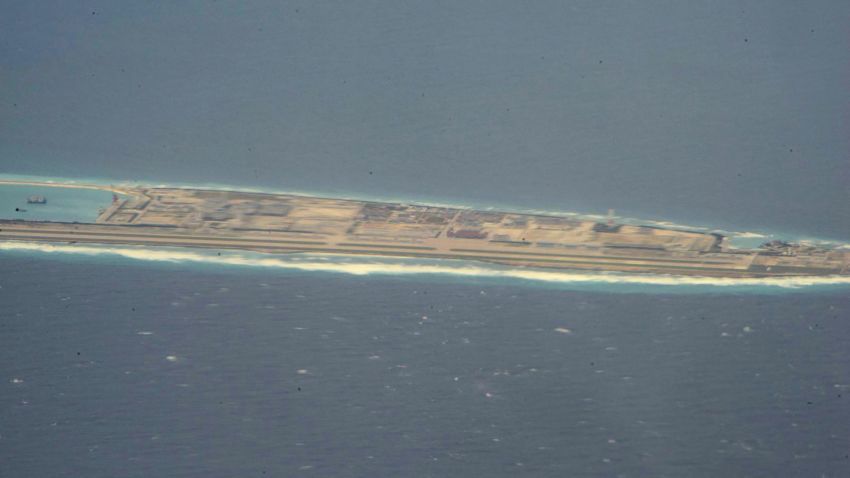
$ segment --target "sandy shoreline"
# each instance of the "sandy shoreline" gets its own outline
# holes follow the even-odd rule
[[[84,183],[63,183],[39,181],[7,180],[0,178],[0,185],[13,186],[25,186],[48,187],[75,189],[100,190],[112,192],[125,195],[136,195],[137,193],[128,189],[119,187]]]

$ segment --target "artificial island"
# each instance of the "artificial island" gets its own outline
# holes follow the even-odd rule
[[[850,275],[850,251],[777,241],[769,242],[756,249],[732,249],[722,234],[639,225],[558,216],[306,196],[187,188],[80,186],[114,191],[112,204],[102,209],[93,223],[37,221],[0,219],[0,240],[191,247],[246,250],[268,253],[323,253],[482,261],[518,267],[720,277],[769,277]],[[5,184],[49,185],[44,183],[1,181]]]

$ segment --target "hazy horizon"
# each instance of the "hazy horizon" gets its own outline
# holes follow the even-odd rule
[[[848,116],[850,55],[847,2],[746,2],[699,4],[653,2],[486,2],[357,2],[165,3],[117,6],[111,3],[18,2],[7,5],[1,20],[0,171],[7,173],[196,182],[224,182],[267,187],[418,197],[599,213],[613,207],[627,215],[799,232],[825,237],[850,239]]]
[[[207,241],[209,249],[168,247],[162,244],[201,245],[175,233],[153,247],[78,243],[104,225],[70,225],[71,235],[33,232],[28,222],[5,226],[0,248],[0,475],[9,477],[382,476],[494,477],[653,476],[661,477],[850,476],[850,347],[850,279],[840,262],[829,276],[740,279],[535,269],[439,259],[237,251],[226,241]],[[622,0],[286,1],[78,2],[9,0],[0,5],[0,175],[178,184],[217,184],[353,197],[516,209],[605,214],[739,231],[782,234],[748,240],[821,238],[850,241],[850,2]],[[113,200],[110,191],[54,191],[18,186],[0,188],[1,216],[87,222]],[[185,220],[188,207],[167,197],[150,208],[176,211],[171,224],[228,229],[230,222]],[[28,196],[48,194],[46,205],[28,205]],[[825,263],[839,254],[811,252]]]

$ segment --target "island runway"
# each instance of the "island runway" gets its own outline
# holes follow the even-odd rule
[[[846,275],[850,272],[850,255],[848,251],[774,241],[756,249],[732,249],[720,234],[585,220],[549,215],[524,214],[411,204],[364,201],[296,195],[180,188],[102,187],[120,194],[92,223],[72,223],[0,219],[0,240],[188,247],[254,251],[268,253],[324,253],[483,261],[524,268],[563,269],[717,277],[780,277]],[[101,188],[97,185],[76,185],[72,187]]]

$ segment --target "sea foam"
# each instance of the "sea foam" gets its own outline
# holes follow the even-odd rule
[[[721,278],[663,275],[598,273],[574,271],[556,271],[514,268],[452,260],[434,260],[425,262],[387,257],[363,257],[329,254],[295,254],[279,255],[243,252],[230,252],[214,253],[198,249],[184,248],[157,248],[80,245],[9,241],[0,243],[0,251],[15,251],[51,254],[70,254],[92,256],[117,256],[134,260],[176,263],[194,263],[318,272],[340,273],[354,275],[448,275],[462,277],[501,278],[550,283],[575,284],[621,284],[667,286],[749,287],[798,288],[822,285],[850,285],[850,276],[822,276],[767,278]]]
[[[352,200],[385,202],[465,209],[485,210],[521,214],[538,214],[564,217],[582,220],[604,220],[608,216],[557,209],[518,207],[505,204],[489,205],[478,204],[474,202],[456,202],[426,198],[398,198],[379,195],[334,191],[285,189],[228,184],[213,182],[166,182],[151,180],[112,180],[104,178],[82,178],[72,179],[66,178],[11,174],[0,174],[0,180],[38,182],[57,187],[81,187],[93,186],[106,188],[114,187],[119,189],[141,187],[202,189],[224,191],[239,191],[255,193],[329,197]],[[633,225],[647,225],[672,229],[719,233],[729,238],[732,246],[749,248],[757,246],[761,242],[779,237],[792,241],[805,241],[822,246],[842,248],[850,248],[850,244],[842,240],[822,238],[805,238],[773,231],[769,232],[738,231],[700,225],[684,224],[663,220],[616,216],[617,223]]]

